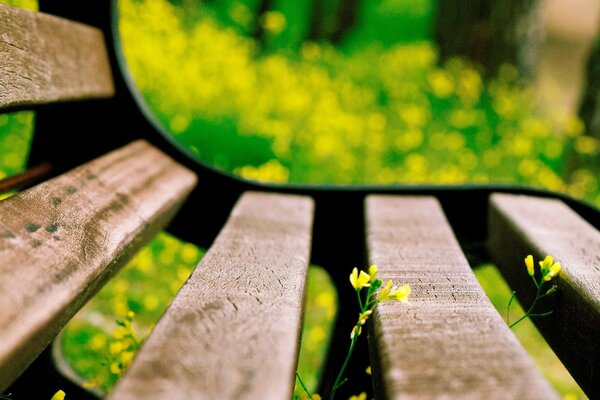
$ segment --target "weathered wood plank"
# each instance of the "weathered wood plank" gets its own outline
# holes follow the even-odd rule
[[[283,399],[291,397],[294,385],[304,286],[309,256],[313,203],[309,198],[271,194],[245,193],[237,204],[229,220],[211,248],[177,296],[110,397],[116,399]]]
[[[564,267],[554,283],[558,285],[558,291],[554,299],[541,307],[545,310],[554,309],[553,316],[533,319],[548,342],[590,398],[600,398],[600,233],[559,200],[515,195],[493,194],[490,203],[489,246],[493,258],[509,283],[517,292],[520,300],[528,306],[535,296],[534,288],[522,262],[526,255],[531,254],[538,260],[550,254]]]
[[[194,175],[145,142],[137,141],[123,148],[0,202],[0,347],[0,392],[5,389],[48,344],[71,317],[138,248],[169,221],[194,185],[196,179]]]
[[[373,366],[380,397],[390,399],[422,399],[435,398],[460,399],[552,399],[557,397],[492,305],[479,285],[448,224],[441,208],[434,198],[405,196],[401,197],[369,196],[367,200],[367,237],[370,263],[378,265],[382,279],[410,285],[412,289],[409,305],[396,302],[381,303],[374,314],[369,334]]]
[[[0,4],[0,81],[0,109],[10,107],[22,107],[58,101],[109,97],[113,95],[114,90],[107,52],[102,33],[97,29],[42,13],[36,13]]]

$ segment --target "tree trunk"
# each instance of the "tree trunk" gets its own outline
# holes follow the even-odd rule
[[[532,77],[535,65],[537,48],[542,37],[542,26],[538,20],[540,8],[537,0],[511,0],[503,1],[481,0],[439,0],[434,36],[439,48],[440,59],[441,63],[454,56],[460,56],[468,58],[479,64],[484,68],[486,76],[493,76],[502,64],[507,63],[515,65],[524,77]]]
[[[253,36],[261,46],[264,45],[265,37],[265,31],[262,19],[263,19],[263,14],[270,10],[273,6],[273,0],[260,0],[257,8],[254,14],[254,27]]]
[[[591,51],[588,61],[585,74],[585,85],[583,89],[583,95],[579,110],[579,115],[585,125],[585,133],[600,140],[600,39],[598,39]]]
[[[337,8],[335,26],[329,37],[331,42],[335,44],[340,44],[354,27],[357,23],[360,5],[360,0],[340,0]]]
[[[339,0],[335,1],[319,0],[313,0],[313,4],[310,19],[308,33],[306,39],[309,41],[327,40],[334,44],[341,44],[348,34],[357,23],[360,5],[360,0]]]
[[[322,0],[313,0],[313,4],[312,9],[310,15],[310,19],[306,41],[318,41],[324,37],[325,25],[324,21],[326,17],[324,14],[325,8]]]

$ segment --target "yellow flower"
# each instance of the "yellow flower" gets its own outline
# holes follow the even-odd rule
[[[561,264],[558,262],[554,262],[553,257],[547,255],[544,260],[539,262],[541,269],[543,278],[545,281],[549,281],[559,273],[562,268]]]
[[[358,324],[360,325],[364,325],[369,317],[372,313],[372,310],[368,310],[363,313],[360,313],[359,316]]]
[[[545,281],[549,281],[553,278],[561,271],[562,267],[560,263],[556,262],[550,267],[548,271],[545,275],[544,278]]]
[[[371,265],[369,268],[370,282],[372,283],[375,281],[378,270],[377,266],[375,265]]]
[[[51,398],[51,400],[64,400],[66,395],[64,391],[62,390],[58,390]]]
[[[110,367],[111,374],[112,373],[116,375],[119,375],[121,372],[121,367],[117,362],[113,362]]]
[[[349,398],[349,400],[365,400],[367,399],[367,395],[366,392],[363,392],[358,395],[354,395]]]
[[[368,366],[365,371],[366,374],[371,375],[372,375],[371,366]]]
[[[549,256],[546,256],[544,260],[539,262],[539,264],[542,269],[542,271],[544,271],[551,267],[551,266],[553,263],[553,257],[548,255]]]
[[[123,350],[123,346],[121,342],[119,341],[115,342],[112,342],[109,347],[109,353],[113,355],[115,355],[119,353]]]
[[[525,263],[527,268],[528,273],[530,276],[534,276],[534,268],[533,257],[532,255],[528,255],[525,259]]]
[[[409,296],[411,292],[410,286],[406,285],[400,286],[401,287],[396,286],[392,286],[392,281],[389,279],[385,286],[379,294],[379,301],[398,300],[402,302],[407,302]]]
[[[121,359],[122,363],[124,366],[128,366],[130,365],[134,355],[134,352],[130,351],[125,351],[121,353]]]
[[[302,393],[300,397],[301,400],[322,400],[322,397],[318,394],[316,393],[311,396],[313,397],[309,397],[309,395],[305,393]]]
[[[358,272],[358,268],[354,268],[350,276],[350,281],[353,287],[358,290],[363,289],[361,288],[366,287],[370,286],[370,275],[363,271],[360,271],[360,275]]]

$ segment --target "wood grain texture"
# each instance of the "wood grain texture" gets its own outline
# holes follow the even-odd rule
[[[196,179],[194,175],[145,142],[137,141],[123,148],[0,202],[0,328],[0,393],[4,390],[49,343],[69,319],[140,246],[168,222],[195,184]]]
[[[548,342],[590,398],[600,398],[600,233],[559,200],[538,198],[527,196],[495,194],[490,199],[489,247],[494,260],[513,289],[517,291],[520,301],[529,306],[535,295],[533,284],[526,272],[523,259],[530,253],[538,260],[550,254],[564,267],[555,281],[559,289],[555,297],[540,306],[539,311],[555,310],[553,316],[533,319]]]
[[[557,397],[492,305],[479,285],[448,224],[441,208],[435,198],[402,196],[368,196],[367,201],[367,238],[370,263],[378,265],[382,280],[391,279],[398,284],[409,284],[412,289],[409,305],[398,302],[381,303],[374,314],[369,331],[369,336],[376,388],[381,399],[553,399]]]
[[[114,90],[107,52],[103,36],[100,30],[45,14],[28,11],[0,4],[0,109],[5,108],[23,107],[59,101],[109,97],[114,94]]]
[[[310,198],[285,195],[246,193],[241,198],[221,233],[177,296],[110,397],[110,399],[286,399],[291,397],[294,385],[301,319],[303,295],[310,250],[313,204]]]

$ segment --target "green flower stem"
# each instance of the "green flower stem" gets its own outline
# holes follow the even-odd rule
[[[309,399],[313,400],[312,399],[312,395],[307,388],[300,376],[298,372],[296,372],[296,377],[298,380],[302,388],[307,395],[308,395]]]
[[[355,334],[353,338],[345,360],[337,376],[330,394],[328,398],[329,400],[333,400],[337,390],[345,381],[341,381],[355,347],[359,335]]]
[[[531,314],[538,301],[542,298],[541,294],[541,290],[543,285],[543,281],[542,283],[538,285],[536,281],[536,285],[537,289],[535,298],[531,305],[528,309],[523,316],[513,323],[509,325],[509,328],[512,328],[526,318]]]
[[[359,306],[361,310],[361,312],[364,312],[365,310],[363,306],[361,297],[359,288],[356,290]]]

